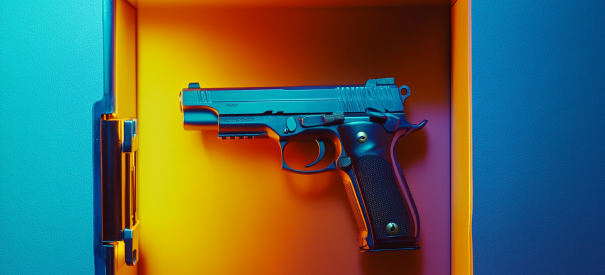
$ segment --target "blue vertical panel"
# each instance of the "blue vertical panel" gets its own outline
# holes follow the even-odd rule
[[[603,274],[605,270],[605,29],[605,1],[569,1],[473,1],[472,11],[473,109],[473,141],[474,197],[473,230],[474,270],[476,274]]]
[[[103,48],[102,1],[0,1],[0,274],[94,274],[93,230],[93,104],[103,97]]]

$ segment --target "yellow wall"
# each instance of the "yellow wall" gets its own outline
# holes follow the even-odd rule
[[[139,193],[141,228],[141,260],[138,270],[145,274],[340,274],[429,273],[448,274],[450,265],[449,152],[450,95],[449,6],[440,8],[328,9],[138,9],[138,115],[140,124],[139,171]],[[357,228],[340,177],[334,173],[318,175],[296,175],[280,170],[279,146],[271,140],[218,140],[216,131],[200,132],[183,130],[178,94],[190,82],[200,82],[201,87],[217,87],[363,84],[368,78],[394,77],[398,84],[411,86],[412,92],[405,105],[409,120],[416,123],[428,118],[429,126],[405,139],[396,151],[423,219],[420,250],[382,253],[358,253]],[[445,202],[446,209],[434,209],[435,202]],[[435,164],[441,165],[445,170],[437,173]],[[302,156],[312,160],[314,151]]]
[[[234,185],[228,180],[221,180],[220,173],[246,174],[245,167],[251,167],[248,173],[258,175],[258,178],[244,178],[250,190],[219,187],[213,184],[201,183],[205,185],[204,192],[200,192],[202,187],[181,191],[189,194],[170,194],[173,204],[180,199],[195,201],[194,209],[202,210],[225,204],[215,202],[226,197],[215,193],[229,191],[235,193],[232,201],[250,201],[249,195],[256,194],[257,198],[266,201],[265,196],[271,197],[271,203],[279,206],[288,205],[289,201],[280,198],[288,197],[283,188],[271,189],[269,194],[258,194],[257,190],[273,181],[278,185],[289,182],[286,192],[294,191],[306,197],[313,198],[327,192],[342,199],[340,186],[332,183],[340,180],[334,175],[320,175],[307,177],[285,174],[277,169],[279,163],[277,146],[269,141],[241,141],[237,144],[226,145],[214,139],[215,133],[207,133],[203,136],[196,132],[180,132],[180,124],[174,122],[175,117],[180,119],[174,110],[167,108],[162,112],[148,110],[143,116],[175,129],[170,129],[171,133],[180,133],[191,139],[180,156],[175,157],[173,153],[165,152],[166,158],[173,158],[178,163],[173,163],[171,167],[154,167],[152,162],[143,172],[153,169],[159,171],[204,171],[198,178],[215,179],[215,184]],[[472,187],[470,77],[470,2],[459,0],[452,4],[451,32],[452,42],[452,138],[452,219],[451,231],[452,253],[452,273],[461,274],[472,273],[472,243],[471,228],[472,206]],[[184,60],[188,59],[195,60],[201,55],[211,64],[223,68],[209,68],[197,63],[189,65],[185,68],[157,68],[161,64],[175,64],[169,60],[161,60],[156,67],[147,67],[148,77],[165,80],[175,93],[189,81],[199,81],[208,86],[236,86],[240,83],[250,86],[267,84],[284,85],[306,81],[310,77],[284,73],[275,78],[257,80],[258,75],[245,75],[237,67],[229,68],[229,64],[236,65],[241,57],[212,56],[211,51],[220,51],[224,49],[198,43],[203,41],[197,38],[188,38],[183,30],[176,29],[170,30],[153,25],[153,12],[149,12],[143,23],[168,33],[172,32],[178,38],[168,41],[152,41],[160,37],[144,36],[146,43],[153,42],[156,48],[146,48],[145,53],[152,54],[157,59],[162,59],[162,50],[172,51],[184,48],[182,54],[168,54]],[[116,4],[116,68],[117,112],[119,117],[135,117],[137,113],[135,103],[137,99],[136,18],[136,10],[124,0],[118,0]],[[173,226],[168,223],[163,224],[164,232],[186,228],[206,228],[206,222],[198,217],[204,214],[215,222],[227,224],[236,216],[238,223],[259,224],[263,227],[282,227],[281,221],[257,221],[249,215],[236,215],[241,204],[234,205],[226,201],[227,207],[221,207],[221,211],[210,211],[206,213],[181,213],[168,211],[175,208],[147,202],[150,198],[164,196],[143,192],[145,208],[143,212],[158,213],[158,218],[147,216],[149,226],[153,227],[172,216],[177,226]],[[199,254],[204,256],[203,262],[219,263],[225,259],[224,245],[238,246],[240,241],[198,238],[184,239],[182,244],[162,245],[149,239],[169,238],[155,235],[153,230],[147,232],[147,250],[168,248],[172,247],[187,253],[196,253],[199,243],[208,243],[209,251]],[[252,165],[232,163],[236,159],[228,156],[248,152],[248,160],[273,166],[260,170]],[[293,209],[257,209],[258,202],[249,202],[247,211],[271,211],[272,215],[291,215]],[[323,78],[335,79],[338,73],[330,72],[312,77],[321,84],[335,84]],[[339,221],[342,217],[348,216],[346,207],[338,206],[338,213],[331,213],[337,221],[332,223],[347,223],[347,219]],[[153,106],[165,106],[167,102],[176,100],[168,95],[152,101]],[[233,231],[219,227],[207,228],[203,232],[219,235],[223,232]],[[164,262],[179,262],[179,258],[190,259],[176,253],[169,253],[174,259],[155,259]],[[147,138],[151,144],[154,138],[161,142],[170,133],[156,133],[155,137]],[[287,263],[263,263],[267,266],[277,265],[274,270],[283,270]],[[131,274],[136,273],[137,268],[125,268],[120,269],[120,274]],[[248,62],[255,63],[262,67],[276,64],[267,64],[253,57]],[[238,270],[237,267],[222,267],[209,270],[215,271]],[[150,179],[143,173],[143,182],[158,183],[158,178]],[[178,175],[171,181],[169,176],[162,179],[182,185]],[[143,268],[144,273],[157,273],[150,268],[148,262]],[[145,91],[154,90],[158,93],[163,93],[163,89],[156,87],[146,87]],[[208,147],[222,148],[214,156]],[[221,47],[240,47],[236,44],[221,43]],[[204,161],[202,155],[212,154],[212,159]],[[306,232],[288,232],[285,234],[309,234]],[[177,46],[167,45],[171,41],[182,45]],[[312,206],[322,208],[331,207],[321,204]],[[221,33],[203,33],[211,37]],[[215,167],[214,172],[208,172],[207,167]],[[312,154],[308,154],[304,159],[313,159]],[[314,212],[305,205],[305,212]],[[236,70],[233,74],[223,72],[229,70]],[[249,263],[249,266],[261,266],[257,263]],[[168,17],[177,16],[172,10]],[[197,139],[204,140],[203,144],[194,141]],[[196,200],[196,195],[207,200]],[[352,243],[349,235],[345,242]],[[192,232],[182,233],[191,237]],[[322,50],[310,48],[310,52]],[[266,71],[276,71],[271,68],[265,68]],[[153,71],[158,71],[165,74],[159,75]],[[188,243],[192,243],[195,247],[188,247]],[[257,148],[250,153],[250,147]],[[225,159],[220,159],[220,155],[225,155]],[[179,164],[177,160],[187,160]],[[184,268],[185,271],[198,270]],[[289,70],[298,71],[288,67],[284,65]],[[229,169],[231,165],[238,169]],[[211,251],[219,251],[217,255]],[[173,265],[170,272],[175,271]],[[285,233],[278,230],[277,234]],[[289,228],[294,225],[286,224]]]
[[[115,37],[115,78],[116,100],[116,107],[115,111],[116,118],[128,118],[137,116],[136,57],[136,9],[124,0],[116,0],[115,7],[115,18],[116,22]],[[138,273],[138,266],[128,266],[124,264],[118,269],[118,275],[130,275]]]
[[[115,78],[116,100],[116,110],[117,118],[137,117],[137,89],[136,85],[137,81],[136,68],[136,10],[125,0],[116,0],[115,11],[116,28],[115,31]]]
[[[452,135],[451,139],[452,145],[452,185],[451,189],[452,197],[452,223],[451,227],[452,235],[452,274],[472,274],[472,237],[471,233],[472,217],[472,128],[471,113],[472,109],[471,102],[471,47],[470,0],[457,0],[452,6],[452,115],[451,119]]]

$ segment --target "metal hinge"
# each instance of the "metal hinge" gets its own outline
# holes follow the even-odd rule
[[[114,274],[125,264],[131,266],[136,265],[138,259],[140,228],[140,222],[138,218],[137,203],[137,176],[138,122],[136,118],[116,119],[109,115],[104,115],[101,120],[101,171],[102,193],[102,239],[105,252],[106,274]]]

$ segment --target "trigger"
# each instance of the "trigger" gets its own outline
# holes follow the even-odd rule
[[[324,142],[316,139],[316,141],[319,147],[319,153],[317,159],[312,163],[305,166],[307,168],[311,167],[315,165],[320,162],[324,155],[325,151]]]

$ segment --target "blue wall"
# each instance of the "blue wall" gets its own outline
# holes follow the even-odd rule
[[[1,1],[0,6],[0,274],[94,274],[93,232],[93,103],[103,97],[102,1],[73,1]]]
[[[473,75],[473,136],[474,202],[473,225],[474,269],[476,274],[603,274],[605,268],[605,1],[473,1],[472,11]]]

